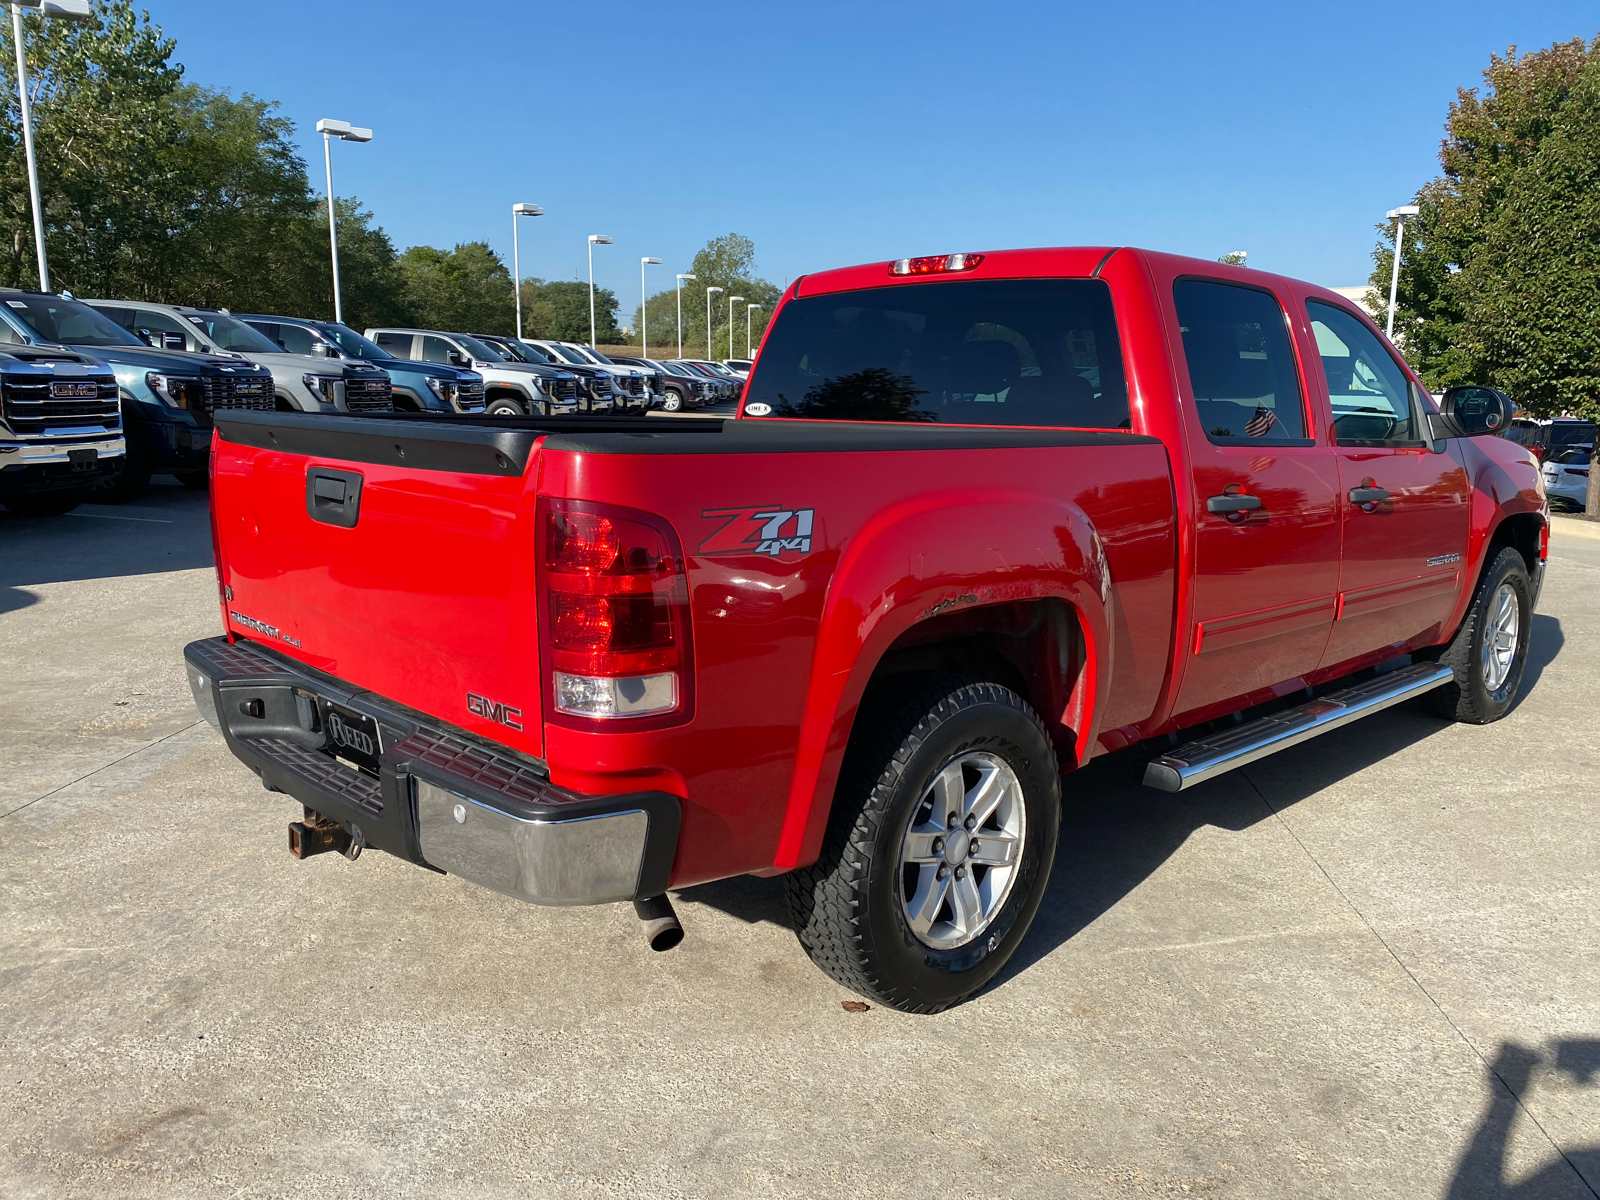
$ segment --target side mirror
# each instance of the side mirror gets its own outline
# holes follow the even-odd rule
[[[161,344],[158,339],[156,334],[147,328],[140,327],[134,330],[135,335],[142,341],[153,348],[161,348]]]
[[[446,354],[450,365],[460,368],[465,368],[468,364],[467,359],[457,351],[451,350]]]
[[[1515,410],[1515,405],[1506,393],[1492,388],[1475,386],[1454,387],[1446,391],[1440,403],[1441,413],[1449,428],[1443,436],[1502,436],[1510,429]]]
[[[164,332],[162,336],[162,343],[160,348],[171,350],[183,351],[186,347],[186,340],[183,334],[174,332]]]
[[[332,359],[338,359],[342,357],[340,351],[332,344],[325,342],[319,342],[317,345],[317,353],[324,357]]]

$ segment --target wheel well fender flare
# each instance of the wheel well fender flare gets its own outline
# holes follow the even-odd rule
[[[912,497],[875,515],[843,546],[825,596],[814,649],[795,765],[774,863],[776,870],[789,870],[813,861],[819,852],[842,760],[862,696],[886,652],[903,633],[922,621],[963,608],[1044,599],[1063,600],[1073,613],[1082,639],[1083,668],[1073,702],[1078,759],[1082,761],[1109,685],[1111,634],[1110,576],[1100,537],[1084,511],[1069,502],[1038,492],[992,488]]]

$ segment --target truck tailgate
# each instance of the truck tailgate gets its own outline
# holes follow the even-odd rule
[[[542,754],[535,594],[533,589],[534,497],[540,431],[351,418],[218,412],[212,502],[223,579],[231,591],[224,604],[229,632],[265,644],[357,687],[400,698],[422,712],[534,755]]]

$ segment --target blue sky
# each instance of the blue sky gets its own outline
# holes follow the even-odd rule
[[[318,117],[341,118],[376,130],[370,145],[335,144],[335,191],[359,196],[400,247],[484,239],[511,261],[510,204],[534,200],[549,215],[522,223],[523,274],[586,279],[586,234],[607,233],[617,244],[596,250],[596,275],[631,311],[638,299],[640,255],[655,255],[651,291],[662,289],[708,238],[734,230],[755,239],[760,271],[776,282],[825,267],[909,255],[1032,245],[1129,244],[1210,257],[1245,248],[1251,265],[1337,286],[1365,281],[1376,221],[1435,173],[1444,116],[1457,87],[1477,85],[1491,51],[1528,50],[1600,30],[1600,9],[1573,2],[1344,3],[1060,3],[544,4],[507,0],[145,0],[153,17],[176,41],[190,81],[276,99],[298,127],[314,180],[323,179]]]

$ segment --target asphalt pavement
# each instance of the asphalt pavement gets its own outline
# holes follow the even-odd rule
[[[194,712],[179,662],[184,642],[220,631],[203,496],[161,479],[145,499],[42,521],[0,516],[0,1196],[17,1197],[493,1196],[1298,1197],[1590,1198],[1600,1189],[1600,930],[1595,679],[1600,676],[1600,541],[1557,530],[1522,701],[1508,718],[1486,729],[1452,725],[1403,706],[1172,798],[1131,785],[1125,764],[1092,765],[1071,780],[1056,872],[1035,929],[1001,979],[973,1001],[934,1018],[842,1008],[851,997],[810,966],[786,924],[779,880],[740,879],[679,894],[687,941],[667,955],[647,950],[629,906],[540,910],[374,853],[297,862],[285,850],[294,803],[265,791]]]

